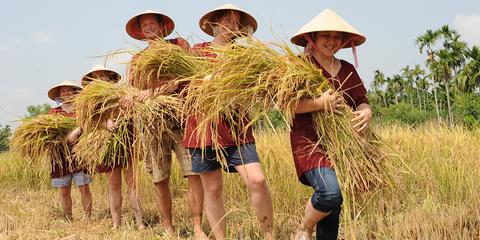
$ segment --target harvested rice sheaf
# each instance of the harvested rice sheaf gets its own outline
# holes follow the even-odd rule
[[[322,75],[322,71],[317,67],[305,56],[297,54],[285,44],[267,44],[254,40],[250,40],[244,45],[231,44],[219,49],[213,49],[219,57],[214,60],[215,64],[213,69],[208,72],[211,76],[207,80],[193,84],[189,87],[185,108],[186,114],[199,116],[198,135],[205,142],[207,128],[215,129],[220,118],[229,124],[235,135],[240,136],[262,116],[267,117],[268,111],[279,110],[288,126],[292,124],[294,116],[294,110],[301,99],[315,98],[320,96],[326,90],[332,88],[328,80]],[[357,133],[352,127],[353,111],[346,106],[341,115],[318,112],[313,113],[315,127],[320,141],[311,144],[317,146],[323,146],[336,171],[346,202],[357,203],[356,198],[381,186],[392,185],[388,171],[384,171],[384,155],[379,148],[380,141],[373,132],[366,133],[367,137]],[[213,130],[212,142],[216,145],[218,138]],[[246,118],[247,122],[242,124],[241,118]]]
[[[34,161],[40,161],[44,159],[49,159],[52,164],[62,166],[62,159],[69,159],[69,147],[66,141],[68,135],[76,126],[76,120],[73,118],[61,115],[45,114],[33,118],[29,118],[22,120],[22,124],[16,128],[11,138],[11,145],[13,150],[25,157]]]
[[[200,58],[193,56],[189,50],[176,45],[162,39],[158,39],[150,43],[149,47],[135,54],[131,62],[131,77],[130,81],[133,86],[140,89],[151,89],[157,86],[158,79],[184,79],[195,75],[200,71],[204,70],[207,63]]]

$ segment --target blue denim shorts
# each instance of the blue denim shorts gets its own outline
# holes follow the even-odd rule
[[[245,164],[259,162],[259,158],[257,153],[255,143],[250,143],[246,144],[243,144],[238,147],[236,146],[219,149],[207,148],[203,149],[203,157],[201,148],[190,148],[189,151],[192,158],[192,172],[197,173],[202,173],[209,172],[213,171],[222,167],[216,156],[216,151],[221,151],[221,154],[226,158],[227,164],[226,168],[222,168],[228,172],[236,172],[235,166],[240,166]]]
[[[59,178],[53,178],[52,181],[52,186],[57,188],[70,186],[73,179],[75,182],[76,186],[82,186],[88,184],[92,182],[92,176],[83,172],[84,171],[79,171],[81,172],[71,173],[66,175]]]
[[[341,206],[343,200],[340,189],[337,179],[335,171],[331,168],[325,167],[317,168],[304,173],[304,176],[306,179],[314,189],[314,192],[311,198],[311,202],[313,207],[317,210],[323,212],[329,212],[338,208]]]

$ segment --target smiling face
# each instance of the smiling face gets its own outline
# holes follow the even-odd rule
[[[331,57],[342,47],[343,39],[342,33],[338,32],[330,31],[326,31],[324,32],[317,32],[316,35],[315,40],[315,44],[320,54],[326,57]]]
[[[162,26],[157,17],[157,15],[153,14],[147,14],[145,15],[141,15],[138,19],[140,30],[143,35],[145,39],[152,40],[158,38],[162,38],[164,33],[160,30]]]
[[[67,101],[71,100],[75,92],[74,88],[70,86],[61,86],[59,89],[59,96],[62,101]]]

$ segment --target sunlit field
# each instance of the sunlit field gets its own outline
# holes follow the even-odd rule
[[[392,161],[396,190],[389,188],[378,190],[358,217],[355,235],[357,239],[480,239],[480,194],[478,183],[480,176],[480,132],[466,130],[460,127],[449,127],[427,123],[414,129],[398,125],[384,126],[378,129],[385,145],[394,149],[396,153],[388,156],[387,161]],[[92,220],[84,220],[78,191],[73,188],[74,210],[74,222],[63,220],[57,191],[50,186],[48,166],[32,166],[27,160],[18,158],[11,152],[0,154],[0,239],[194,239],[185,194],[187,189],[186,182],[178,173],[178,167],[175,161],[171,181],[173,198],[174,223],[178,236],[165,236],[160,223],[153,193],[153,185],[141,162],[137,164],[137,172],[139,176],[140,194],[145,214],[146,230],[137,231],[128,202],[124,195],[123,206],[123,224],[120,229],[111,230],[111,220],[107,201],[108,187],[105,176],[97,175],[91,185],[94,200]],[[301,219],[305,203],[313,191],[297,181],[287,133],[274,133],[256,132],[257,147],[273,198],[275,215],[275,230],[277,239],[291,239]],[[224,174],[224,197],[226,201],[229,239],[262,239],[245,187],[236,174]],[[204,215],[204,230],[209,234],[210,228]],[[342,224],[341,238],[351,239],[351,235],[346,235]]]

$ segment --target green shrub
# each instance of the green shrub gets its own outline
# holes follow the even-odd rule
[[[386,122],[399,122],[414,126],[435,118],[435,113],[431,111],[422,111],[408,103],[398,103],[400,104],[392,105],[388,108],[380,107],[374,107],[374,120],[379,123]]]
[[[471,93],[469,94],[465,94],[456,96],[454,100],[454,106],[453,110],[455,121],[463,123],[467,127],[471,129],[480,127],[480,96],[476,94]]]

